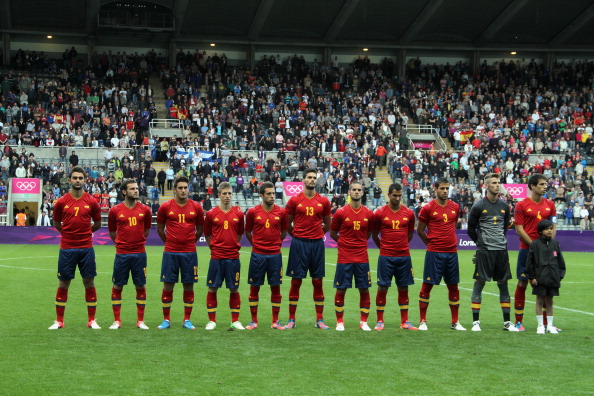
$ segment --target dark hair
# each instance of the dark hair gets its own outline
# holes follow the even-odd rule
[[[271,182],[265,182],[263,183],[262,183],[259,189],[259,194],[263,195],[264,194],[266,189],[271,188],[275,188],[274,184]]]
[[[178,183],[183,182],[189,184],[189,180],[186,176],[182,175],[180,175],[175,177],[173,186],[175,190],[177,187]]]
[[[546,178],[544,175],[536,173],[531,176],[530,177],[528,180],[528,186],[531,191],[532,186],[536,186],[538,185],[540,180],[546,180]]]
[[[442,177],[440,178],[438,178],[434,183],[434,188],[437,189],[438,189],[441,184],[448,184],[449,186],[449,182],[446,178]]]
[[[80,166],[76,166],[71,169],[70,174],[75,173],[80,173],[84,175],[85,175],[85,173],[84,169]]]
[[[388,190],[388,194],[391,194],[394,190],[398,191],[402,191],[402,185],[398,183],[393,183],[389,186]]]
[[[303,178],[305,178],[307,174],[311,173],[315,173],[317,176],[317,170],[313,168],[308,168],[304,170],[303,174]]]
[[[133,184],[137,184],[137,180],[132,178],[128,178],[130,179],[126,179],[121,183],[120,187],[120,191],[127,191],[128,185]]]
[[[543,231],[554,226],[554,223],[551,221],[546,219],[539,222],[537,228],[539,234],[542,234]]]
[[[484,176],[484,181],[486,184],[488,179],[489,180],[493,178],[498,178],[496,179],[501,180],[501,176],[499,174],[495,173],[489,173]]]

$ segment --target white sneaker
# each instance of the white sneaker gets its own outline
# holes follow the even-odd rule
[[[206,330],[214,330],[216,327],[216,322],[212,321],[210,321],[206,324],[205,329]]]
[[[451,324],[451,329],[453,330],[462,331],[466,331],[466,328],[465,328],[458,322]]]
[[[93,321],[89,321],[87,326],[88,328],[97,329],[101,329],[101,327],[97,324],[96,320],[91,320]]]
[[[425,321],[421,321],[419,326],[418,329],[419,330],[423,331],[427,331],[428,329],[428,327]]]
[[[473,322],[473,327],[472,325],[471,331],[478,332],[482,331],[481,330],[480,323],[478,320]]]
[[[519,332],[519,330],[511,321],[508,321],[504,322],[503,330],[505,331],[514,332]]]
[[[345,329],[344,323],[342,322],[338,322],[336,326],[336,331],[344,331]]]
[[[231,329],[238,330],[246,330],[240,321],[234,321],[230,326]]]
[[[54,322],[48,329],[49,330],[55,330],[62,329],[64,326],[63,322],[55,321]]]
[[[545,334],[545,326],[543,325],[539,325],[537,328],[537,334]]]
[[[549,325],[546,328],[546,332],[552,334],[559,334],[557,328],[553,326]]]
[[[119,321],[114,321],[114,322],[109,328],[110,330],[114,330],[122,328],[121,327],[121,322]]]
[[[136,327],[142,330],[149,330],[149,327],[142,321],[138,321],[136,325]]]
[[[364,331],[371,331],[371,329],[366,321],[360,321],[360,329]]]

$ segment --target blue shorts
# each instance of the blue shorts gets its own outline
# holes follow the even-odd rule
[[[198,265],[197,254],[194,252],[164,252],[162,260],[161,277],[161,282],[174,283],[178,283],[180,272],[181,274],[181,282],[185,284],[196,283],[198,280]]]
[[[400,257],[382,256],[380,255],[378,259],[377,273],[378,275],[377,286],[391,287],[392,283],[392,278],[394,278],[397,287],[403,287],[415,284],[414,283],[414,276],[411,257],[407,256]]]
[[[269,285],[273,286],[282,285],[282,277],[283,271],[281,254],[269,255],[260,254],[252,252],[251,255],[248,274],[248,284],[255,286],[259,286],[263,285],[265,276],[267,276]]]
[[[334,281],[334,288],[343,289],[352,288],[352,278],[355,277],[355,287],[359,289],[365,289],[371,287],[370,267],[368,263],[351,263],[347,264],[337,263]]]
[[[93,248],[79,248],[74,249],[60,249],[59,256],[57,276],[59,280],[69,280],[74,279],[77,266],[78,266],[80,274],[83,279],[92,279],[97,275],[96,268],[95,252]]]
[[[289,257],[286,274],[291,277],[302,279],[307,277],[308,270],[311,278],[323,278],[325,275],[325,251],[323,239],[315,239],[313,240],[297,238],[293,238],[291,242]]]
[[[427,251],[425,257],[424,267],[423,282],[436,285],[440,284],[442,276],[446,284],[459,284],[459,271],[458,256],[457,252],[450,253],[442,252],[433,252]]]
[[[227,289],[236,289],[239,287],[240,275],[240,259],[210,259],[206,286],[214,288],[221,288],[224,279]]]
[[[144,286],[146,283],[146,278],[147,258],[146,253],[136,253],[134,254],[116,254],[114,262],[112,281],[114,285],[121,286],[127,285],[130,272],[132,275],[132,279],[135,286]]]
[[[517,279],[520,280],[528,280],[528,277],[526,273],[526,263],[528,258],[529,250],[530,249],[519,249],[518,253],[517,262]]]

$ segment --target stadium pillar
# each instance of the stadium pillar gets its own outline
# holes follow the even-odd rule
[[[92,64],[93,56],[95,52],[95,45],[96,41],[95,36],[90,35],[87,39],[87,65],[91,65]]]
[[[324,49],[323,58],[323,62],[324,66],[330,66],[332,62],[331,55],[332,57],[332,52],[330,47],[325,47]]]
[[[253,70],[255,69],[255,65],[256,59],[255,60],[256,49],[255,45],[251,44],[249,44],[246,50],[246,54],[247,62],[249,66],[249,70]]]
[[[6,33],[5,32],[2,36],[2,50],[3,62],[2,62],[4,66],[9,66],[10,64],[10,34]]]
[[[470,61],[470,66],[473,73],[479,72],[478,71],[480,67],[480,52],[479,50],[475,50],[471,52]]]
[[[551,71],[555,61],[555,53],[551,51],[545,54],[544,63],[545,67],[550,71]]]
[[[171,39],[169,42],[169,67],[171,68],[175,68],[176,64],[176,56],[177,48],[175,40]]]
[[[397,77],[398,81],[404,81],[405,77],[406,69],[406,49],[402,48],[401,48],[397,50],[396,59],[396,69]]]

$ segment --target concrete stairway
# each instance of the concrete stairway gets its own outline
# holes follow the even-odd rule
[[[382,169],[376,168],[376,178],[379,185],[382,190],[382,204],[385,204],[387,201],[387,195],[389,186],[393,183],[392,178],[387,169],[387,167],[383,167]],[[373,195],[370,196],[367,201],[369,207],[371,208],[372,204]],[[373,210],[376,208],[372,208]]]
[[[157,112],[157,118],[166,118],[168,114],[165,105],[166,100],[163,87],[160,78],[158,74],[152,74],[149,79],[150,85],[153,91],[153,101],[155,104]]]

